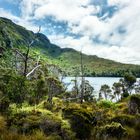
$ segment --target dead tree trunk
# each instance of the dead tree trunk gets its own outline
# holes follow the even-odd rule
[[[81,105],[83,103],[84,95],[84,72],[83,63],[83,59],[82,50],[80,53],[81,58],[80,56],[81,69],[81,90],[80,101]]]
[[[26,54],[25,55],[24,66],[24,70],[23,75],[26,77],[28,65],[29,53],[30,49],[30,45],[29,43]]]

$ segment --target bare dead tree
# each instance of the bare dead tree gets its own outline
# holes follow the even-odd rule
[[[26,77],[30,76],[35,70],[41,66],[40,64],[39,66],[40,57],[39,55],[37,62],[36,61],[36,65],[31,71],[26,74]]]
[[[25,55],[24,64],[24,70],[23,74],[26,78],[28,65],[29,55],[30,49],[32,45],[34,42],[34,40],[30,41],[32,42],[27,46],[27,51]]]
[[[16,61],[15,64],[17,70],[17,55],[19,55],[21,57],[22,61],[24,63],[23,66],[24,64],[23,71],[23,75],[24,77],[28,77],[30,75],[39,67],[41,66],[39,65],[40,55],[39,57],[36,63],[36,64],[33,69],[28,72],[28,68],[29,66],[28,65],[30,57],[29,55],[30,51],[30,50],[36,39],[36,36],[32,41],[28,43],[27,47],[26,52],[23,53],[19,50],[16,48],[15,50],[14,48],[12,49],[15,53],[15,58],[16,56],[15,61]],[[41,30],[41,26],[40,25],[38,32],[37,32],[38,34]]]
[[[84,80],[85,82],[84,76],[84,72],[83,61],[83,57],[82,50],[81,50],[80,54],[80,58],[81,72],[81,90],[80,101],[81,105],[83,103],[84,95]]]

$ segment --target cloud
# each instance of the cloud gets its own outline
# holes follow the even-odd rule
[[[140,5],[139,0],[135,0],[135,2],[128,0],[110,0],[102,2],[97,4],[97,1],[94,1],[92,5],[90,0],[80,1],[82,0],[73,0],[69,1],[57,0],[36,0],[38,1],[30,0],[23,0],[21,4],[22,4],[22,13],[25,17],[39,19],[44,19],[49,16],[53,17],[55,21],[66,22],[69,24],[66,30],[73,34],[83,36],[80,38],[75,38],[71,36],[66,37],[62,32],[59,36],[58,33],[55,38],[53,34],[53,40],[50,35],[52,41],[59,45],[63,47],[70,47],[79,50],[82,46],[86,46],[83,51],[88,54],[95,54],[105,58],[109,58],[118,61],[130,63],[130,60],[126,59],[123,54],[132,60],[139,59],[137,52],[140,51],[139,43],[140,29],[139,24],[140,26],[140,9],[139,11]],[[107,13],[102,16],[106,16],[105,21],[103,17],[98,17],[96,13],[100,13],[105,4],[106,7],[108,3],[108,6],[114,6],[118,7],[118,11],[110,18]],[[98,36],[98,43],[92,40]],[[135,63],[140,63],[140,61],[135,61]]]
[[[81,49],[83,49],[86,45],[86,49],[87,47],[92,45],[92,41],[90,40],[88,36],[80,37],[81,38],[76,38],[68,36],[68,37],[63,35],[63,34],[59,35],[52,35],[48,36],[51,41],[51,42],[55,43],[60,46],[62,47],[60,48],[66,48],[64,47],[70,48],[77,49],[75,50],[81,51]]]
[[[50,16],[54,17],[54,19],[61,21],[63,21],[73,23],[79,23],[81,18],[82,18],[91,14],[96,13],[98,9],[93,5],[89,5],[89,2],[91,1],[87,0],[82,1],[80,0],[52,0],[54,1],[50,0],[24,0],[21,2],[21,6],[22,16],[27,19],[28,18],[42,19],[46,17],[46,16]]]
[[[75,49],[79,51],[83,50],[82,51],[83,53],[91,55],[96,55],[103,58],[109,59],[120,62],[127,63],[139,64],[140,57],[139,52],[135,51],[136,50],[131,47],[126,47],[128,48],[121,46],[122,47],[116,46],[110,46],[101,44],[93,43],[91,39],[87,36],[86,36],[79,38],[67,37],[61,34],[62,35],[52,35],[48,36],[51,41],[52,42],[60,46],[62,47],[60,48],[66,48],[64,47],[71,48]]]
[[[93,16],[89,15],[90,16],[87,16],[82,19],[81,20],[78,26],[77,25],[75,26],[76,25],[71,26],[72,31],[71,29],[71,31],[76,34],[79,34],[91,36],[95,36],[101,34],[102,31],[105,30],[104,25],[106,25],[102,22],[100,20],[97,16]]]
[[[43,17],[48,15],[49,16],[53,16],[56,20],[69,22],[70,23],[79,23],[81,19],[91,14],[92,13],[96,12],[96,10],[94,6],[92,6],[84,5],[86,6],[85,8],[83,3],[82,5],[82,2],[74,4],[72,3],[75,3],[75,0],[68,3],[67,1],[63,2],[61,1],[63,0],[58,0],[58,3],[52,3],[52,2],[45,5],[39,8],[35,11],[35,17],[38,18],[43,18]]]
[[[108,41],[109,44],[113,44],[115,45],[120,44],[123,40],[125,38],[129,38],[127,37],[131,34],[130,31],[133,32],[134,30],[139,32],[140,31],[134,28],[139,28],[139,26],[140,25],[136,24],[140,22],[140,13],[139,6],[140,8],[140,3],[136,0],[138,2],[133,3],[132,1],[129,5],[130,6],[124,7],[125,8],[119,10],[112,18],[107,18],[106,20],[102,20],[96,16],[87,16],[81,20],[80,24],[77,26],[75,26],[71,27],[73,33],[81,34],[83,35],[85,34],[91,36],[100,36],[100,40],[101,40],[104,42]],[[119,31],[120,27],[121,28],[128,33],[125,34],[121,34]],[[137,19],[137,22],[134,21],[136,20],[132,20],[132,18]],[[137,34],[135,34],[136,36],[137,39]]]
[[[98,55],[98,56],[114,60],[127,63],[135,63],[140,64],[140,58],[138,52],[140,52],[139,40],[140,32],[140,4],[139,0],[135,0],[135,2],[131,0],[104,0],[99,2],[98,0],[38,0],[21,0],[20,5],[21,13],[21,17],[17,17],[8,12],[3,9],[0,10],[0,13],[6,17],[13,19],[17,23],[27,28],[35,31],[38,27],[37,28],[33,21],[43,22],[41,21],[48,22],[43,26],[46,26],[46,32],[48,27],[45,25],[54,25],[55,28],[51,28],[52,32],[49,30],[49,37],[53,43],[55,43],[60,46],[64,48],[65,47],[73,48],[79,51],[82,47],[84,53],[89,54]],[[64,30],[58,30],[58,26],[62,27]],[[110,8],[115,7],[116,11],[114,12]],[[112,13],[113,12],[112,16],[109,16],[110,9]],[[51,20],[46,20],[47,18],[51,18]],[[14,0],[7,0],[12,1]]]
[[[117,5],[118,6],[122,6],[120,7],[124,6],[129,5],[132,0],[108,0],[108,4],[111,6]]]
[[[31,30],[35,32],[37,32],[39,27],[30,21],[27,21],[19,17],[15,16],[9,11],[5,10],[2,8],[0,8],[1,17],[5,17],[10,19],[14,22],[22,26],[26,27],[26,29]],[[43,28],[42,28],[43,30],[45,29]]]
[[[92,38],[98,36],[101,43],[102,42],[106,42],[108,44],[102,44],[102,47],[100,47],[100,44],[97,44],[98,48],[97,46],[96,54],[102,57],[107,58],[108,58],[122,62],[133,63],[135,63],[140,64],[140,58],[138,52],[140,52],[140,44],[139,40],[140,32],[140,4],[138,0],[134,2],[126,1],[122,2],[112,3],[113,4],[119,4],[123,6],[112,18],[109,18],[104,21],[99,18],[95,16],[88,16],[82,19],[81,20],[80,25],[71,27],[73,33],[81,34],[83,35],[87,35]],[[94,47],[90,47],[91,50],[94,50]],[[85,50],[86,54],[87,53],[93,52],[91,51],[89,52]],[[122,30],[125,32],[120,32],[120,30]],[[94,44],[91,45],[94,46]]]

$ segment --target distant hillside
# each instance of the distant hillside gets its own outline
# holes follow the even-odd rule
[[[29,44],[32,40],[36,40],[32,48],[33,49],[42,55],[43,58],[50,63],[58,65],[62,70],[66,72],[66,74],[72,76],[76,75],[80,75],[79,70],[80,72],[80,52],[77,51],[73,49],[67,48],[63,49],[56,45],[52,44],[46,36],[40,33],[34,33],[31,31],[25,29],[25,28],[15,24],[11,20],[4,18],[0,17],[0,56],[2,53],[4,49],[5,51],[5,48],[14,48],[19,47],[17,48],[21,49]],[[140,76],[140,65],[125,64],[119,63],[114,61],[101,58],[100,58],[96,56],[87,55],[83,54],[83,56],[84,72],[85,76],[122,76],[124,72],[126,72],[130,71],[136,75],[137,77]]]

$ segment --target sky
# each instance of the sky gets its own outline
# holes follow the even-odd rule
[[[41,26],[41,32],[45,34],[49,38],[51,42],[63,48],[72,48],[82,52],[86,54],[93,55],[113,60],[124,63],[140,64],[140,0],[0,0],[0,17],[5,17],[10,19],[14,22],[25,27],[29,30],[36,32],[38,31],[39,26]]]

